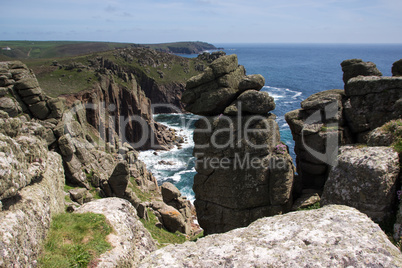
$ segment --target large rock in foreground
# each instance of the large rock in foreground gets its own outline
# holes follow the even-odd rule
[[[42,159],[44,168],[43,172],[40,176],[40,180],[19,190],[17,195],[11,198],[1,200],[3,206],[0,210],[0,267],[36,267],[36,261],[39,254],[40,246],[44,240],[50,226],[51,218],[55,214],[63,212],[64,208],[64,195],[63,188],[65,179],[61,157],[56,152],[49,152],[46,158]],[[21,175],[29,172],[26,170],[21,170]]]
[[[396,187],[399,171],[399,160],[398,155],[392,148],[386,147],[367,147],[361,148],[350,146],[345,146],[340,148],[340,154],[338,157],[338,165],[333,168],[325,185],[321,201],[321,205],[332,204],[338,204],[351,206],[356,208],[365,213],[373,219],[379,222],[383,220],[392,213],[392,209],[396,198]]]
[[[245,228],[237,229],[224,234],[211,235],[194,242],[189,242],[179,245],[171,245],[152,253],[140,263],[140,267],[402,267],[402,254],[388,239],[384,232],[364,214],[352,208],[334,205],[315,210],[295,212],[277,216],[260,219]]]
[[[157,248],[154,241],[149,233],[138,219],[135,208],[127,201],[119,198],[106,198],[90,202],[85,204],[78,209],[75,213],[82,213],[91,212],[105,215],[106,219],[110,223],[114,231],[106,237],[113,247],[113,249],[101,255],[98,259],[98,263],[97,267],[135,267],[144,257]]]

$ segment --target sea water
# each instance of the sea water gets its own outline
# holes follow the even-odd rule
[[[300,108],[300,102],[313,94],[324,90],[335,89],[343,89],[342,72],[340,64],[345,59],[359,58],[365,61],[373,61],[384,76],[390,76],[392,63],[402,58],[402,45],[392,44],[387,45],[335,44],[214,44],[218,47],[224,47],[227,54],[237,54],[239,63],[245,67],[248,74],[260,74],[264,76],[266,81],[262,90],[267,92],[275,99],[276,109],[272,112],[277,115],[277,121],[280,128],[281,140],[289,146],[291,156],[295,159],[294,144],[290,130],[284,118],[285,113]],[[140,153],[140,157],[161,184],[166,181],[173,182],[183,194],[193,201],[194,195],[192,188],[195,171],[195,159],[192,155],[192,149],[194,145],[192,138],[192,133],[197,116],[186,114],[161,114],[153,116],[155,120],[177,130],[178,134],[185,136],[186,140],[181,149],[175,148],[169,151],[146,151]],[[189,55],[186,57],[195,57],[198,55]]]

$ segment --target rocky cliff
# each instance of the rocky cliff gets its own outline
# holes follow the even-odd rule
[[[313,188],[323,192],[321,201],[321,205],[332,204],[341,204],[354,207],[365,213],[378,222],[387,222],[395,215],[396,193],[400,186],[400,159],[398,155],[399,150],[396,144],[401,140],[397,130],[402,113],[401,103],[402,97],[402,89],[401,78],[397,76],[383,77],[381,73],[373,63],[352,58],[341,63],[345,85],[344,90],[328,90],[312,95],[301,103],[301,109],[287,113],[285,117],[291,129],[295,144],[296,159],[300,185],[299,189]],[[393,72],[398,73],[398,61],[393,66]]]
[[[96,198],[117,197],[127,200],[131,207],[128,211],[137,211],[142,218],[147,219],[150,212],[160,216],[159,227],[191,234],[192,205],[179,194],[169,201],[169,205],[163,202],[165,198],[154,177],[146,169],[144,164],[137,158],[137,152],[130,144],[135,144],[136,134],[146,135],[144,144],[141,148],[145,148],[155,140],[156,146],[166,146],[173,141],[174,133],[160,126],[153,121],[149,100],[141,90],[133,76],[128,79],[125,88],[115,83],[113,73],[106,68],[99,76],[98,87],[90,92],[85,92],[80,95],[80,100],[76,100],[78,95],[66,100],[62,97],[54,99],[44,94],[33,72],[20,62],[1,62],[0,67],[0,138],[2,142],[1,150],[0,199],[0,216],[3,224],[0,231],[1,243],[2,265],[35,266],[41,244],[46,236],[52,216],[65,210],[73,211]],[[133,116],[141,124],[143,134],[136,130],[136,126],[129,121]],[[127,256],[117,254],[121,259],[116,262],[124,263]],[[147,242],[152,250],[154,246],[147,233]],[[137,248],[139,241],[130,243],[133,248]],[[70,190],[66,193],[63,189],[65,183]],[[122,126],[129,129],[122,134]],[[139,225],[136,212],[133,216]],[[173,191],[179,191],[173,185]],[[126,126],[120,121],[127,121]]]
[[[314,94],[301,103],[301,109],[287,113],[285,117],[291,129],[295,143],[295,150],[297,157],[297,169],[302,181],[304,188],[322,188],[326,180],[328,173],[338,154],[339,145],[358,143],[367,143],[370,132],[391,120],[400,118],[402,113],[400,103],[402,83],[400,77],[392,77],[370,76],[374,74],[381,75],[373,63],[365,63],[360,60],[347,60],[342,63],[344,72],[345,90],[329,90]]]
[[[169,43],[155,44],[151,44],[139,45],[142,46],[149,47],[162,52],[168,53],[189,54],[198,54],[203,52],[207,50],[213,50],[217,49],[214,45],[206,43],[207,42],[201,42],[197,41],[199,42],[179,42]]]
[[[39,254],[38,245],[42,244],[49,228],[52,216],[64,210],[64,195],[63,189],[65,178],[62,160],[59,154],[47,151],[47,141],[43,138],[46,132],[45,128],[37,122],[29,122],[26,117],[10,118],[4,111],[0,111],[0,138],[1,142],[0,155],[0,223],[0,267],[12,267],[17,266],[34,267]]]
[[[197,174],[194,183],[197,213],[207,235],[250,225],[224,234],[209,235],[195,243],[189,242],[155,251],[157,245],[138,220],[138,216],[145,220],[153,213],[158,220],[157,226],[176,232],[191,233],[192,206],[172,184],[163,184],[160,190],[154,178],[138,159],[136,150],[121,138],[127,135],[136,144],[139,132],[127,117],[133,117],[156,132],[149,131],[162,147],[170,136],[158,137],[158,125],[153,122],[147,98],[134,71],[121,67],[103,56],[87,62],[97,69],[95,87],[67,99],[51,98],[44,94],[32,71],[20,62],[0,62],[0,223],[0,266],[36,266],[41,243],[46,236],[52,215],[66,209],[78,213],[90,211],[104,214],[116,231],[108,238],[114,248],[100,257],[101,265],[111,267],[124,265],[148,267],[175,266],[284,266],[374,266],[401,267],[401,254],[387,239],[384,233],[368,217],[354,209],[341,206],[327,206],[318,210],[292,213],[268,218],[263,217],[288,212],[293,203],[292,196],[295,191],[294,168],[286,147],[281,143],[275,118],[271,111],[276,107],[273,98],[260,90],[265,81],[261,75],[245,75],[245,68],[238,65],[236,55],[211,60],[211,67],[188,81],[183,101],[190,112],[206,116],[198,120],[194,136]],[[344,91],[334,90],[313,95],[302,103],[302,109],[286,115],[296,138],[298,165],[304,188],[310,187],[323,188],[322,203],[352,205],[375,220],[387,218],[392,211],[399,185],[399,155],[389,147],[400,141],[400,81],[398,77],[387,78],[357,76],[348,80]],[[335,154],[328,139],[340,145],[364,141],[367,145],[341,147]],[[317,154],[308,156],[310,146],[324,156],[315,164]],[[401,235],[401,211],[395,229],[396,239]],[[72,63],[72,70],[81,73],[87,68]],[[131,133],[121,132],[120,124],[126,121]],[[69,185],[68,193],[63,191],[64,181]],[[113,197],[93,202],[95,197]],[[130,53],[123,52],[124,56],[130,61]],[[360,61],[351,61],[352,64],[365,65]],[[374,68],[371,63],[366,69]]]
[[[149,48],[137,47],[139,48],[131,48],[115,50],[101,53],[63,59],[57,61],[49,62],[47,66],[40,62],[33,61],[30,66],[35,72],[42,87],[48,95],[57,96],[61,94],[68,94],[80,92],[84,90],[92,90],[98,86],[99,76],[106,74],[114,78],[114,84],[124,87],[131,88],[130,82],[135,78],[138,87],[153,104],[158,105],[153,111],[154,113],[181,112],[183,107],[180,101],[181,95],[185,88],[185,81],[189,78],[201,72],[209,63],[203,58],[193,58],[193,59],[181,57],[171,54],[159,52]]]
[[[201,74],[190,79],[187,83],[187,89],[183,94],[182,101],[186,104],[185,109],[190,112],[200,115],[206,115],[197,122],[194,137],[195,146],[193,154],[197,158],[196,173],[194,180],[195,204],[199,223],[205,234],[225,232],[232,229],[245,226],[259,218],[289,211],[291,204],[294,168],[286,147],[280,141],[279,129],[274,115],[270,113],[275,107],[274,99],[266,92],[259,91],[263,86],[266,80],[260,75],[250,75],[246,76],[244,67],[238,65],[236,54],[218,58]]]

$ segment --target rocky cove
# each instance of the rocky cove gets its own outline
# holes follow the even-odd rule
[[[238,267],[273,266],[277,267],[302,266],[368,266],[401,267],[402,254],[389,240],[378,224],[396,215],[394,236],[397,241],[400,236],[401,215],[398,209],[397,191],[400,187],[400,162],[396,145],[400,138],[401,94],[400,61],[394,64],[394,77],[382,77],[374,64],[356,60],[343,61],[345,90],[331,90],[312,95],[301,103],[301,109],[286,114],[295,142],[297,159],[294,165],[286,146],[281,141],[274,113],[275,103],[269,94],[260,90],[265,82],[261,75],[246,75],[244,66],[239,66],[236,55],[220,56],[203,67],[203,72],[187,81],[186,90],[173,98],[180,98],[186,111],[203,116],[196,124],[194,135],[197,174],[194,179],[195,205],[198,220],[206,236],[196,241],[157,249],[155,242],[139,220],[148,218],[150,212],[156,215],[162,228],[189,234],[194,230],[190,222],[195,209],[172,184],[165,184],[160,187],[137,156],[136,149],[149,149],[152,143],[146,142],[139,148],[133,148],[129,143],[137,143],[141,138],[137,123],[150,134],[148,141],[165,148],[181,141],[176,133],[153,121],[145,88],[134,73],[101,58],[92,64],[99,69],[99,79],[94,90],[77,94],[72,98],[51,98],[44,94],[34,74],[21,62],[0,62],[2,165],[0,195],[2,204],[1,221],[0,266],[36,266],[39,250],[49,228],[51,217],[67,208],[75,213],[90,211],[104,214],[116,232],[113,249],[100,257],[99,267],[204,267],[219,266]],[[120,130],[121,122],[115,119],[139,114],[142,119],[129,126],[123,136]],[[79,186],[68,193],[72,200],[65,202],[63,187],[65,182]],[[289,212],[318,202],[324,207],[314,210]],[[141,200],[138,190],[151,194],[152,198]],[[125,80],[124,88],[116,83],[117,78]],[[99,105],[86,110],[88,103]],[[237,168],[251,162],[250,168]],[[93,201],[95,194],[104,198]]]

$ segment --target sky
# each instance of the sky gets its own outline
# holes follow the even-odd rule
[[[3,0],[1,5],[0,28],[0,40],[55,40],[100,41],[139,43],[156,43],[182,41],[205,41],[213,44],[220,43],[402,43],[402,0],[396,0],[269,0],[263,1],[249,0],[91,0]]]

